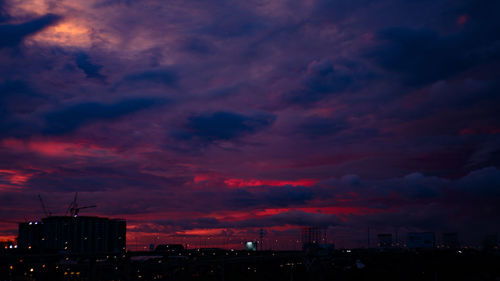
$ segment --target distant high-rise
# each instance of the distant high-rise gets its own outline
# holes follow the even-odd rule
[[[434,232],[410,232],[412,233],[408,233],[407,240],[407,247],[411,249],[415,249],[434,248],[435,246],[435,236]]]
[[[44,239],[43,236],[43,226],[41,222],[26,222],[19,224],[18,235],[18,247],[22,249],[38,249],[42,248],[42,243]]]
[[[95,253],[118,252],[125,251],[126,241],[126,224],[125,220],[86,216],[54,216],[45,218],[41,222],[19,223],[19,233],[18,244],[20,248],[64,251],[70,253]]]
[[[460,247],[460,245],[457,232],[449,232],[447,233],[443,233],[443,246],[446,248],[452,249],[456,249]]]
[[[326,244],[327,242],[326,232],[326,228],[322,227],[305,227],[304,229],[303,227],[301,234],[301,238],[303,246],[303,249],[311,248],[312,247],[316,247],[322,244]]]
[[[496,234],[489,234],[491,235],[486,235],[483,240],[483,249],[490,251],[488,250],[498,249],[498,238]]]
[[[381,248],[388,248],[392,247],[393,243],[392,236],[392,234],[379,234],[377,235],[378,241],[378,246]]]

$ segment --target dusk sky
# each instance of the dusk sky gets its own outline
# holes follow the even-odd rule
[[[328,240],[340,247],[367,246],[368,228],[374,242],[377,233],[424,231],[443,232],[458,232],[462,242],[477,246],[484,235],[500,233],[500,1],[300,0],[70,0],[0,0],[0,241],[17,237],[17,222],[44,218],[38,193],[53,214],[63,216],[76,191],[79,205],[98,205],[80,214],[127,219],[127,242],[130,248],[165,242],[207,246],[239,247],[241,241],[257,239],[260,227],[266,230],[266,248],[294,248],[303,226],[328,227]]]

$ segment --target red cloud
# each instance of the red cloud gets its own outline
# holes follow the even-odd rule
[[[293,186],[305,186],[309,187],[317,183],[319,181],[315,179],[301,179],[292,181],[280,180],[264,180],[252,179],[248,180],[235,178],[231,178],[224,181],[227,186],[233,188],[238,188],[252,186],[284,186],[288,185]]]

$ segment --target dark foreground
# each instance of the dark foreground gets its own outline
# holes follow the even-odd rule
[[[473,250],[433,250],[419,251],[397,250],[338,250],[327,252],[301,252],[267,251],[259,252],[229,251],[217,249],[160,252],[129,252],[122,254],[104,254],[91,256],[77,255],[70,256],[59,253],[37,253],[33,251],[21,251],[15,250],[0,252],[0,280],[204,280],[257,280],[261,281],[298,280],[445,280],[500,280],[500,253],[493,251],[488,252]]]

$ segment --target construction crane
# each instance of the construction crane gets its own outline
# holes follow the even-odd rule
[[[93,208],[97,207],[96,205],[92,205],[88,206],[78,207],[77,200],[77,192],[75,192],[75,195],[73,200],[68,207],[66,214],[67,216],[68,212],[69,212],[72,217],[76,217],[79,215],[79,211],[82,209]]]
[[[98,207],[95,205],[89,205],[91,206],[78,207],[74,207],[70,209],[71,215],[71,216],[76,217],[78,216],[80,210],[82,209],[93,208]]]
[[[76,204],[77,198],[77,194],[79,193],[75,192],[75,195],[73,200],[68,207],[65,213],[66,217],[67,216],[69,212],[73,209],[77,207],[77,202]]]
[[[50,217],[52,214],[46,207],[40,194],[38,194],[38,197],[41,204],[42,209],[46,217]]]

